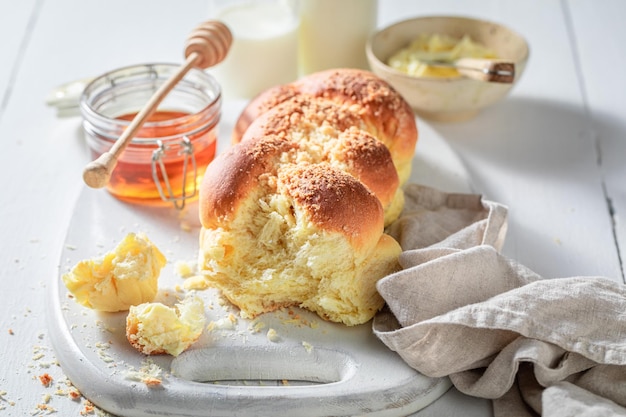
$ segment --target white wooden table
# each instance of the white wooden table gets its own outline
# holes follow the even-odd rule
[[[449,14],[474,16],[505,23],[526,36],[532,49],[527,71],[509,99],[465,124],[437,124],[419,120],[420,136],[444,139],[463,161],[475,191],[510,207],[509,230],[504,252],[547,278],[580,275],[602,275],[624,283],[623,261],[626,257],[626,87],[624,45],[626,41],[626,2],[619,0],[523,0],[385,0],[380,2],[379,26],[415,15]],[[59,118],[43,101],[50,90],[59,84],[131,64],[149,62],[181,62],[182,42],[190,30],[207,15],[207,0],[132,0],[87,1],[69,0],[3,0],[0,5],[0,233],[0,415],[17,416],[45,413],[37,405],[45,402],[61,416],[78,416],[85,406],[82,399],[72,400],[56,391],[66,387],[49,341],[44,302],[47,285],[57,277],[64,238],[76,200],[83,187],[80,171],[89,158],[81,135],[79,118]],[[492,412],[488,401],[470,398],[452,390],[421,412],[419,416],[489,416]],[[46,372],[54,377],[53,385],[45,387],[37,377]]]

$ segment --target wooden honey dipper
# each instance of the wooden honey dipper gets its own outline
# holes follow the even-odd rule
[[[160,103],[174,87],[192,68],[205,69],[217,64],[225,58],[232,43],[232,34],[226,25],[218,21],[208,21],[201,24],[190,33],[185,45],[185,54],[186,60],[179,70],[158,89],[142,109],[134,118],[128,127],[109,150],[85,166],[83,173],[83,181],[92,188],[101,188],[107,185],[118,158],[149,117],[154,113]]]

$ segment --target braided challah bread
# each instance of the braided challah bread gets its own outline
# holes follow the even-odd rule
[[[312,74],[292,83],[271,88],[255,97],[246,107],[237,121],[231,139],[235,144],[242,139],[250,124],[262,114],[281,103],[300,97],[306,96],[316,98],[320,97],[330,100],[343,107],[357,120],[358,127],[368,132],[386,145],[390,152],[402,185],[410,177],[411,165],[418,136],[414,113],[406,101],[386,82],[370,72],[356,69],[333,69]]]
[[[233,146],[214,160],[208,167],[200,187],[199,211],[201,223],[199,265],[208,285],[218,288],[228,300],[240,308],[242,316],[251,318],[263,313],[286,307],[299,306],[315,312],[325,319],[350,325],[361,324],[371,319],[384,303],[375,286],[379,279],[399,269],[398,259],[401,249],[398,243],[384,232],[384,228],[400,215],[405,197],[400,186],[409,176],[417,134],[414,115],[406,102],[391,87],[371,73],[359,70],[341,69],[321,72],[287,85],[274,87],[254,99],[243,111],[233,134]]]

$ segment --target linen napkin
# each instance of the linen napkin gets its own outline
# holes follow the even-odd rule
[[[410,183],[406,188],[406,201],[404,213],[387,231],[400,242],[403,250],[399,260],[403,270],[379,280],[378,289],[388,305],[374,318],[373,331],[389,348],[397,352],[411,367],[428,376],[437,377],[448,376],[457,389],[469,395],[492,399],[495,416],[626,416],[626,286],[602,277],[577,277],[545,279],[522,265],[499,253],[505,239],[508,211],[506,207],[471,194],[452,194]]]

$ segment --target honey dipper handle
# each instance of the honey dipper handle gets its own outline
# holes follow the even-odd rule
[[[119,157],[124,150],[142,127],[145,122],[154,112],[160,103],[171,90],[184,76],[193,66],[197,56],[193,53],[187,60],[184,66],[156,91],[148,102],[134,118],[130,124],[109,150],[100,155],[99,157],[85,166],[83,173],[83,178],[86,184],[93,188],[101,188],[106,186]]]
[[[109,150],[85,166],[83,173],[83,181],[92,188],[101,188],[106,186],[119,157],[141,128],[147,119],[154,113],[158,106],[165,97],[187,73],[191,69],[195,67],[203,69],[216,64],[224,59],[232,42],[232,36],[229,30],[222,22],[210,21],[202,24],[191,33],[185,50],[186,60],[179,70],[159,88],[132,121],[128,127]]]

